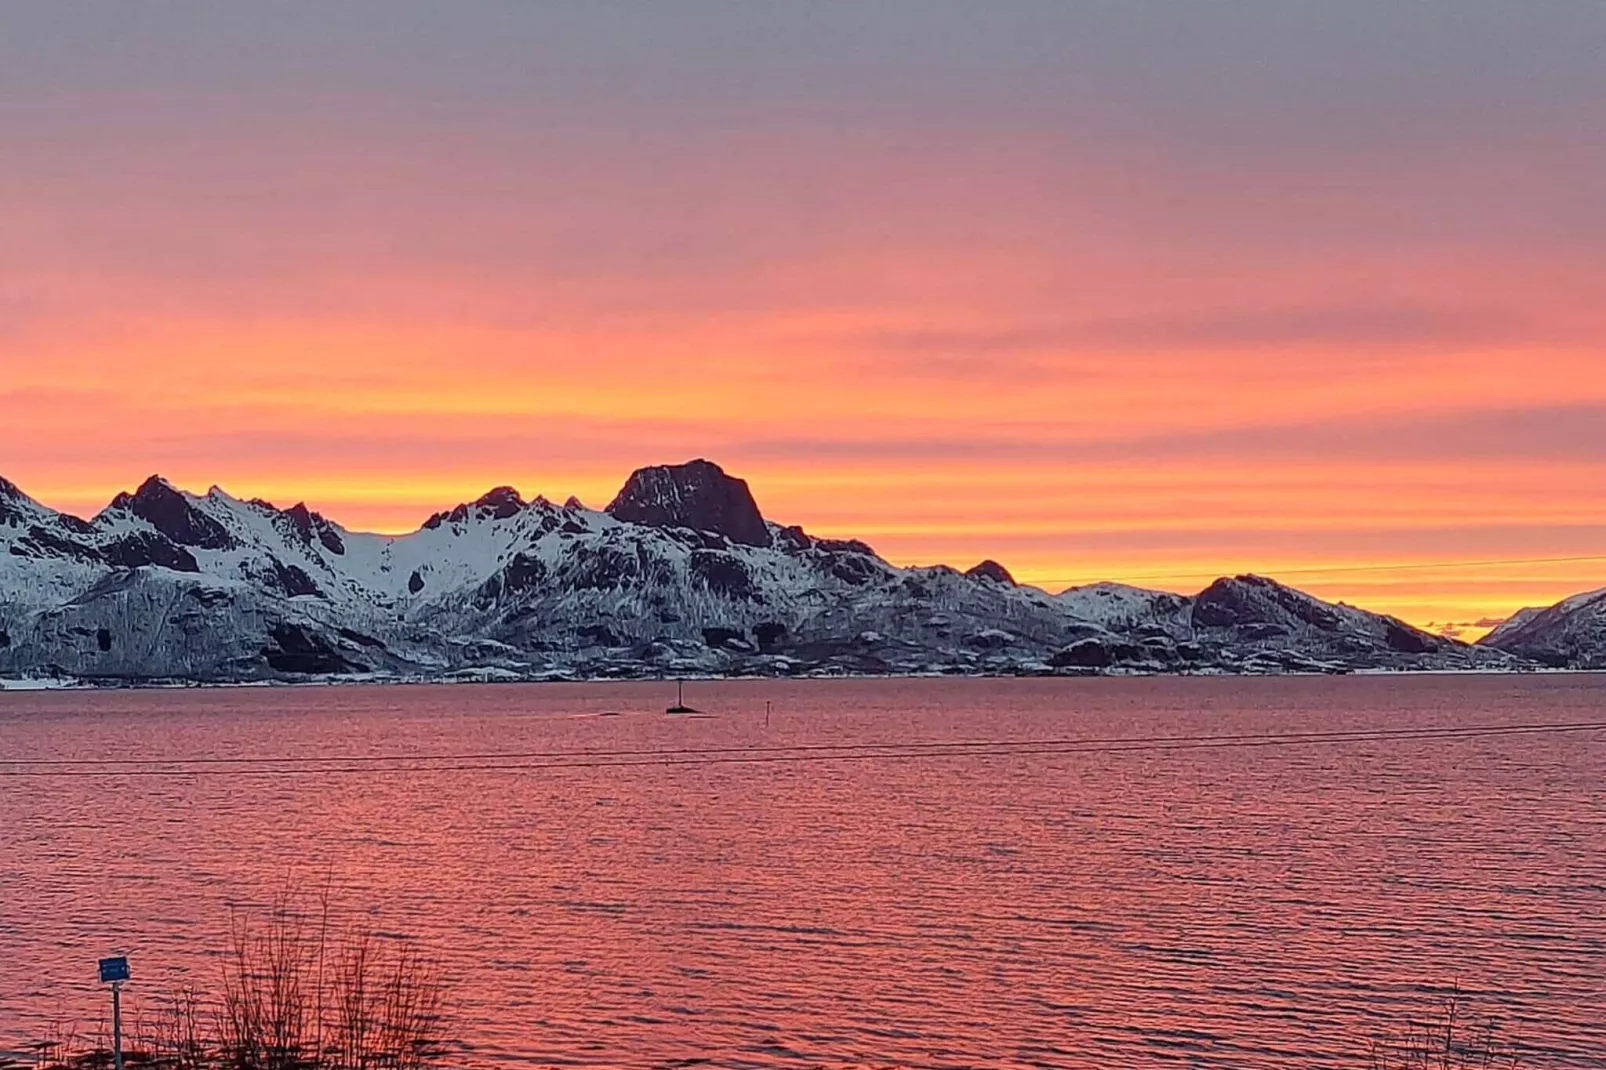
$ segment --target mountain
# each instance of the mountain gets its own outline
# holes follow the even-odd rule
[[[705,460],[695,460],[679,466],[652,466],[635,471],[605,512],[617,520],[660,528],[683,528],[720,534],[734,543],[767,548],[774,541],[745,481],[728,476],[719,466]]]
[[[1267,672],[1516,667],[1523,659],[1504,649],[1470,646],[1427,634],[1395,619],[1325,602],[1260,576],[1225,577],[1193,597],[1103,583],[1053,594],[1019,583],[993,560],[969,568],[893,566],[858,540],[820,538],[765,519],[747,485],[706,460],[635,471],[606,510],[593,512],[571,497],[562,506],[503,487],[427,519],[417,532],[397,537],[352,532],[306,507],[237,500],[216,487],[200,497],[153,477],[87,521],[52,511],[0,479],[0,676],[50,676],[112,681],[166,680],[241,681],[341,676],[424,678],[633,677],[688,673],[1087,673],[1111,671]]]
[[[1479,645],[1500,650],[1550,667],[1584,669],[1606,669],[1606,588],[1571,597],[1547,608],[1524,608],[1479,640]]]

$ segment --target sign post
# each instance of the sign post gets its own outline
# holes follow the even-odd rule
[[[99,976],[101,983],[111,984],[113,1011],[113,1049],[115,1070],[124,1070],[121,1041],[120,986],[131,977],[127,956],[118,956],[99,960]]]

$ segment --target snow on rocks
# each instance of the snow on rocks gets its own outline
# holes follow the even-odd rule
[[[504,486],[431,517],[411,535],[387,536],[350,531],[299,503],[284,510],[262,500],[242,501],[217,488],[197,497],[154,476],[88,522],[54,512],[0,480],[0,676],[112,680],[244,681],[304,678],[536,679],[656,675],[668,672],[753,673],[1199,671],[1341,671],[1349,668],[1494,668],[1518,662],[1512,654],[1431,637],[1387,617],[1329,604],[1257,576],[1225,578],[1193,597],[1105,583],[1051,594],[1016,582],[1003,566],[988,560],[963,573],[946,566],[900,569],[857,540],[824,539],[764,520],[746,484],[705,460],[636,471],[605,512],[589,510],[572,497],[562,507]]]

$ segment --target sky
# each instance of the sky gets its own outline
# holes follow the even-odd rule
[[[1050,590],[1106,578],[1191,592],[1219,575],[1256,570],[1320,594],[1469,635],[1516,608],[1606,584],[1606,5],[1594,0],[1220,0],[1047,0],[752,3],[745,0],[261,3],[7,0],[0,26],[0,472],[47,504],[88,515],[154,471],[186,487],[309,504],[350,527],[399,532],[498,483],[603,506],[633,467],[708,456],[749,481],[767,517],[825,535],[861,536],[896,563],[998,561]]]

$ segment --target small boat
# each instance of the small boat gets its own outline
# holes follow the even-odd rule
[[[675,704],[666,708],[666,714],[691,714],[699,712],[693,708],[689,707],[684,704],[683,686],[683,680],[677,680],[677,698]]]

